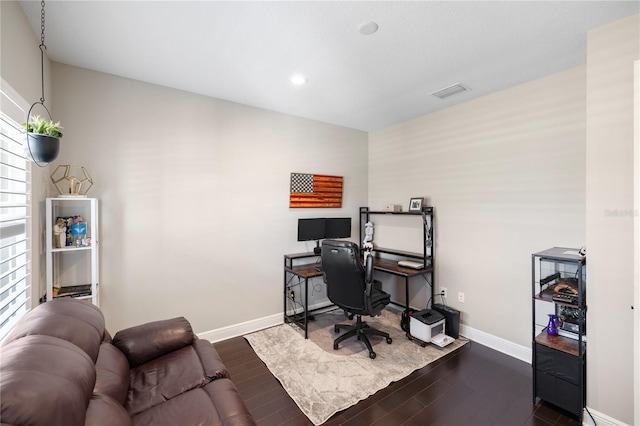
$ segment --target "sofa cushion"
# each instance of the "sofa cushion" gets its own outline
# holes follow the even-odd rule
[[[95,382],[95,374],[94,363],[84,351],[68,341],[53,337],[36,335],[23,337],[3,345],[0,351],[0,401],[1,407],[0,416],[3,424],[28,425],[46,425],[79,426],[84,424],[87,407]]]
[[[180,317],[172,319],[152,322],[119,331],[113,338],[113,343],[119,350],[123,352],[129,361],[130,367],[135,367],[153,359],[164,355],[191,344],[195,339],[190,323],[183,317]]]
[[[218,379],[201,388],[194,389],[153,407],[133,417],[133,421],[136,426],[152,425],[157,426],[194,425],[223,426],[235,425],[250,426],[256,424],[246,407],[235,386],[229,379]]]
[[[61,298],[39,305],[26,314],[7,337],[3,343],[7,343],[31,335],[46,335],[60,338],[70,342],[81,348],[95,362],[97,358],[100,344],[105,337],[105,325],[103,313],[95,306],[88,302],[69,298]]]
[[[87,408],[85,426],[133,426],[132,420],[122,405],[121,405],[111,397],[104,395],[98,395],[94,394],[91,399]]]
[[[109,396],[122,405],[125,403],[129,386],[129,377],[130,371],[128,362],[125,356],[116,347],[109,343],[103,343],[100,347],[98,358],[96,364],[96,381],[94,389],[94,393]]]
[[[194,347],[190,345],[133,368],[130,371],[130,384],[125,407],[131,415],[137,414],[154,406],[192,389],[203,386],[211,380],[205,375],[201,361]]]

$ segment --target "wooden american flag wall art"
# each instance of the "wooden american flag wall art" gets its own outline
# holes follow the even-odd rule
[[[290,194],[290,208],[340,208],[342,204],[343,180],[343,176],[335,176],[301,173],[291,173]]]

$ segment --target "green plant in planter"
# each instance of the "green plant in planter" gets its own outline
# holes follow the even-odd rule
[[[62,127],[59,122],[53,123],[52,121],[37,115],[30,117],[29,123],[23,123],[20,125],[30,133],[38,134],[48,136],[55,138],[60,138],[64,135],[61,132]]]

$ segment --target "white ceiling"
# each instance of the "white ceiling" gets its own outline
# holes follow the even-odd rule
[[[49,57],[54,61],[352,128],[369,131],[384,128],[394,124],[572,67],[586,63],[586,34],[589,29],[640,12],[640,1],[512,1],[508,2],[462,1],[282,1],[50,1],[46,2],[46,44]],[[22,7],[40,40],[40,1],[20,1]],[[428,95],[434,91],[458,82],[473,89],[444,100]],[[380,27],[375,34],[364,36],[359,33],[358,25],[374,20]],[[291,85],[290,78],[295,73],[304,73],[309,83],[300,87]]]

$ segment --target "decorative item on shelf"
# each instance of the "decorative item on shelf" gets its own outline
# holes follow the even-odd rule
[[[80,235],[83,231],[83,227],[75,227],[75,234],[73,233],[74,229],[74,225],[83,224],[84,226],[84,240],[91,240],[86,237],[86,226],[82,217],[78,215],[73,216],[62,216],[56,218],[56,225],[60,226],[60,227],[64,226],[66,231],[64,239],[61,238],[63,244],[62,247],[67,247],[76,246],[77,242],[75,236]],[[55,235],[55,229],[54,232]]]
[[[67,232],[66,221],[62,218],[58,218],[54,227],[54,247],[58,248],[62,248],[66,246],[66,230]]]
[[[77,215],[74,219],[74,223],[71,225],[72,245],[76,247],[82,247],[86,246],[87,235],[87,226],[82,217]]]
[[[432,247],[433,243],[432,234],[432,227],[430,222],[427,217],[427,214],[423,211],[421,210],[422,217],[425,230],[425,247],[427,250]]]
[[[373,223],[370,221],[365,224],[365,236],[363,240],[363,249],[365,250],[363,255],[363,259],[366,264],[367,256],[371,255],[371,251],[373,250],[373,239],[374,227]]]
[[[402,206],[400,205],[390,204],[385,206],[384,211],[389,212],[401,212],[402,210]]]
[[[91,177],[84,166],[64,165],[59,165],[50,176],[53,183],[58,191],[60,197],[86,197],[87,192],[93,186],[93,181]],[[77,170],[82,173],[82,177],[78,177],[75,175],[71,175],[71,170]],[[62,188],[60,185],[62,182]]]
[[[60,223],[61,227],[63,222],[66,230],[65,234],[63,247],[71,246],[73,241],[71,234],[71,226],[74,222],[74,216],[64,216],[56,218],[56,223]]]
[[[44,72],[44,51],[46,50],[45,39],[45,1],[41,0],[41,44],[39,44],[41,64],[41,96],[40,101],[31,105],[27,115],[27,122],[21,125],[25,130],[24,150],[27,157],[40,167],[44,167],[57,158],[59,151],[62,125],[58,122],[53,122],[50,112],[45,105]],[[37,115],[32,115],[33,110],[36,105],[40,105],[46,111],[48,118],[44,118]]]
[[[557,336],[558,334],[558,327],[560,324],[560,320],[558,316],[554,314],[549,314],[549,321],[547,327],[547,334],[553,336]]]
[[[423,198],[421,197],[415,197],[417,198],[412,198],[410,199],[409,208],[409,212],[419,212],[422,210]]]

